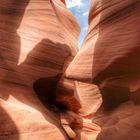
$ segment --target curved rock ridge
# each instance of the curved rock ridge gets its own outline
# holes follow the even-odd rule
[[[139,64],[140,56],[140,42],[139,38],[140,34],[140,0],[127,0],[123,1],[117,0],[91,0],[91,5],[89,17],[89,26],[87,35],[82,45],[82,47],[68,67],[65,72],[65,77],[72,80],[72,79],[87,83],[88,84],[93,84],[97,85],[101,93],[103,102],[101,107],[97,111],[94,115],[92,122],[96,124],[101,128],[99,133],[96,136],[96,140],[125,140],[123,139],[132,140],[140,140],[139,127],[139,113],[137,109],[139,109],[140,100],[139,96],[140,92],[140,62]],[[81,95],[85,89],[80,92]]]
[[[43,105],[40,101],[35,93],[36,92],[40,98],[40,99],[44,98],[43,91],[50,100],[54,94],[56,84],[60,77],[63,72],[63,65],[68,58],[73,59],[78,50],[77,46],[78,42],[79,26],[74,18],[70,12],[65,6],[64,1],[56,0],[21,0],[23,1],[16,0],[12,1],[6,0],[1,0],[0,3],[0,73],[0,139],[3,140],[47,140],[45,139],[54,140],[65,140],[69,139],[67,135],[61,125],[60,122],[58,111],[54,111],[50,110]],[[41,90],[44,85],[44,81],[46,85],[44,90]],[[48,96],[48,92],[53,94]]]

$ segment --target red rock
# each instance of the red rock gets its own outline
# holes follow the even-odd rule
[[[138,112],[140,100],[139,99],[139,77],[140,73],[139,54],[139,40],[140,4],[139,0],[130,0],[122,1],[116,0],[112,1],[108,0],[91,0],[91,5],[89,17],[89,27],[87,35],[79,52],[78,53],[77,43],[79,31],[79,27],[75,19],[66,7],[64,0],[53,0],[49,1],[41,0],[23,0],[22,3],[17,0],[13,2],[2,0],[0,2],[0,31],[1,35],[0,40],[0,114],[0,139],[5,140],[39,140],[37,139],[62,140],[70,139],[77,140],[140,140],[139,127],[139,112]]]
[[[45,77],[46,87],[46,92],[54,92],[51,90],[56,88],[56,84],[55,82],[59,80],[59,77],[55,79],[57,75],[61,76],[64,63],[65,63],[66,59],[74,57],[77,51],[77,43],[79,31],[79,26],[75,19],[69,11],[61,1],[57,0],[45,1],[47,0],[22,0],[22,2],[18,0],[13,1],[5,0],[0,0],[0,35],[1,33],[0,42],[0,117],[0,140],[43,140],[47,139],[52,140],[64,140],[69,139],[61,126],[58,112],[50,110],[44,106],[38,98],[33,88],[33,84],[37,85],[40,90],[40,79]],[[42,91],[40,91],[38,96],[42,99],[41,96]],[[47,98],[52,98],[53,95],[49,95],[51,96]],[[46,81],[50,81],[48,84],[48,87]],[[41,84],[44,83],[41,79]]]
[[[66,4],[65,1],[66,0],[60,0],[65,4]]]
[[[93,123],[95,123],[101,127],[101,131],[96,139],[99,140],[125,140],[123,139],[132,140],[140,140],[139,127],[139,113],[135,111],[139,108],[140,98],[139,99],[140,64],[139,62],[140,58],[140,42],[139,38],[140,34],[140,25],[139,27],[140,19],[140,0],[130,0],[122,1],[116,0],[112,1],[108,0],[92,0],[91,5],[89,17],[89,26],[87,35],[83,43],[82,47],[74,59],[70,64],[66,70],[65,75],[67,78],[74,79],[80,81],[98,85],[99,88],[102,95],[103,101],[102,105],[93,118]]]

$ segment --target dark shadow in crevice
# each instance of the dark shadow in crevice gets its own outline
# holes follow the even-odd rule
[[[34,49],[28,54],[27,58],[21,66],[23,65],[27,65],[35,67],[36,65],[40,65],[43,67],[49,67],[54,69],[58,69],[60,72],[55,75],[50,76],[46,73],[42,74],[45,76],[41,77],[38,75],[34,74],[35,78],[31,77],[34,79],[38,79],[37,80],[33,80],[31,83],[33,82],[33,87],[34,91],[40,100],[43,105],[48,109],[58,115],[56,116],[60,119],[58,119],[59,122],[61,118],[60,117],[61,113],[65,113],[68,109],[66,104],[64,104],[61,102],[57,102],[56,98],[56,91],[57,93],[59,92],[57,88],[58,85],[57,84],[61,77],[64,63],[65,63],[65,61],[70,55],[71,57],[71,51],[67,45],[59,43],[55,43],[48,39],[43,39],[42,41],[38,43]],[[50,59],[48,59],[51,62],[47,63],[47,59],[44,60],[44,58],[37,52],[45,51],[46,49],[46,51],[45,55],[50,54],[50,52],[54,51],[54,53],[59,49],[58,56],[55,58],[53,58],[55,61],[53,61]],[[77,128],[80,127],[75,125],[77,125],[76,123],[78,122],[71,122],[73,123],[68,126],[71,127],[74,131],[75,127]],[[61,59],[60,58],[60,56],[63,61],[57,66],[57,65],[53,63],[57,60]],[[73,89],[72,91],[70,90],[69,92],[72,92],[69,94],[74,94],[74,93]],[[60,95],[61,97],[63,94],[61,91]],[[44,114],[43,114],[46,119],[47,119],[46,115]],[[69,90],[64,90],[64,92],[66,92]],[[61,129],[65,132],[65,131],[62,127]],[[24,70],[27,71],[28,71],[28,69]],[[60,121],[60,125],[62,125]],[[79,133],[79,137],[80,139],[80,135]],[[50,57],[52,57],[51,55]],[[53,123],[52,121],[51,123]],[[80,125],[82,125],[81,123]],[[53,47],[55,48],[52,48]]]
[[[128,88],[116,86],[110,85],[109,87],[105,87],[100,90],[101,92],[103,101],[102,106],[104,106],[104,110],[106,111],[110,111],[117,107],[118,106],[122,103],[129,100],[130,98],[130,92]]]
[[[53,124],[60,130],[63,135],[67,135],[61,125],[60,118],[60,114],[62,107],[61,105],[57,104],[56,99],[56,92],[57,84],[61,77],[63,69],[63,65],[64,65],[66,59],[70,56],[71,56],[71,51],[69,47],[67,45],[59,43],[55,43],[49,39],[43,39],[43,40],[39,42],[27,56],[27,57],[23,63],[18,66],[22,70],[20,71],[25,71],[27,76],[30,80],[29,83],[22,83],[34,92],[39,99],[42,105],[38,105],[42,108],[45,108],[50,111],[56,116],[57,116],[57,122],[53,121],[51,117],[51,115],[42,113],[46,120]],[[49,70],[53,72],[52,74],[47,74],[50,72],[45,70],[47,69],[45,68],[51,69]],[[41,112],[40,108],[36,107],[33,103],[33,107],[35,108]],[[34,68],[34,72],[32,74],[30,71],[31,68]],[[21,101],[28,105],[29,103],[25,101]],[[39,72],[38,65],[42,72]],[[18,95],[16,98],[18,99]]]
[[[33,85],[33,88],[38,97],[43,104],[48,107],[48,106],[52,106],[50,105],[55,106],[56,104],[56,97],[55,90],[56,92],[57,83],[60,77],[61,76],[55,76],[57,77],[53,77],[41,78],[35,81]]]

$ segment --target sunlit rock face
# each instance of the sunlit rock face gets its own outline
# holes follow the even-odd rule
[[[81,49],[78,53],[75,58],[66,71],[66,76],[70,78],[74,78],[78,80],[90,82],[99,84],[108,79],[117,78],[117,76],[120,80],[123,75],[123,79],[127,79],[129,74],[132,78],[133,73],[140,73],[140,64],[138,63],[139,59],[139,28],[138,24],[140,20],[139,13],[139,1],[135,0],[128,0],[120,2],[119,0],[112,1],[106,0],[92,0],[91,5],[89,17],[89,27],[87,35],[84,41]],[[138,87],[131,87],[130,86],[131,90],[134,90]]]
[[[50,91],[50,93],[48,98],[52,99],[56,86],[58,80],[63,72],[63,66],[68,59],[72,59],[77,52],[77,43],[79,31],[79,26],[74,18],[69,11],[65,6],[64,1],[56,0],[21,0],[23,1],[16,0],[12,1],[6,0],[1,0],[0,3],[0,69],[0,140],[43,140],[47,139],[54,140],[58,139],[63,140],[69,139],[60,124],[60,120],[58,116],[58,113],[54,113],[43,106],[39,99],[43,98],[42,91],[46,93],[46,97]],[[46,84],[45,88],[46,89],[42,90],[44,83]],[[35,92],[37,93],[40,98],[38,98]]]
[[[74,79],[84,82],[98,85],[103,99],[103,104],[93,117],[93,123],[94,123],[101,127],[101,131],[96,139],[99,140],[125,140],[123,139],[132,140],[140,140],[139,128],[140,120],[138,119],[140,115],[139,110],[138,112],[140,100],[139,96],[140,88],[140,38],[139,40],[140,32],[140,0],[127,0],[123,1],[117,0],[91,0],[91,5],[89,17],[89,26],[87,35],[83,43],[82,47],[74,59],[70,64],[66,70],[65,75],[67,78]]]

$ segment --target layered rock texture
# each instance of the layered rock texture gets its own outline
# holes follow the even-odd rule
[[[138,119],[140,115],[138,110],[140,106],[139,107],[140,100],[139,96],[140,92],[139,88],[140,86],[139,82],[140,82],[140,41],[139,37],[140,35],[140,0],[127,0],[123,1],[117,0],[91,0],[91,5],[89,17],[89,26],[87,35],[80,50],[65,72],[66,77],[80,81],[97,85],[99,89],[102,96],[103,103],[94,116],[92,122],[100,126],[101,130],[99,134],[96,139],[99,140],[125,140],[123,139],[132,140],[140,140],[139,128],[140,120]],[[86,95],[89,92],[85,92]]]
[[[78,52],[78,36],[80,29],[75,19],[65,5],[65,0],[16,0],[12,1],[6,0],[1,0],[0,3],[0,140],[67,140],[71,139],[76,140],[140,140],[139,127],[139,107],[140,99],[139,95],[140,55],[140,42],[139,38],[140,34],[140,0],[91,0],[91,5],[89,17],[89,26],[87,35],[82,45],[82,47]]]
[[[39,99],[45,98],[44,102],[49,100],[49,98],[53,99],[52,104],[54,104],[55,97],[53,98],[57,83],[61,76],[63,72],[63,66],[67,60],[71,60],[77,52],[77,44],[79,29],[79,27],[75,19],[69,11],[65,6],[60,0],[21,0],[23,1],[15,0],[1,0],[0,3],[0,117],[0,140],[54,140],[58,139],[63,140],[68,139],[67,135],[64,131],[61,125],[58,112],[53,113],[52,109],[50,110],[43,105]],[[45,89],[43,86],[45,81]],[[38,96],[41,98],[38,98],[37,94],[41,94]],[[42,87],[44,88],[42,91]],[[45,94],[44,96],[43,91]]]

